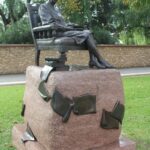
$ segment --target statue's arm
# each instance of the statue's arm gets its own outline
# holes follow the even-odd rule
[[[48,8],[43,4],[41,4],[39,8],[38,13],[40,17],[41,21],[43,25],[47,25],[53,22],[55,22],[55,20],[49,12]]]
[[[42,23],[44,27],[45,26],[52,26],[53,28],[61,30],[61,29],[64,30],[71,30],[74,28],[70,26],[65,26],[56,22],[58,21],[54,18],[53,18],[48,9],[45,5],[41,5],[39,8],[38,12]]]

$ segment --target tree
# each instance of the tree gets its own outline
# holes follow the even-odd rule
[[[138,10],[145,8],[146,7],[150,7],[150,0],[131,0],[133,1],[129,0],[123,0],[124,3],[128,5],[132,8],[136,9],[140,9]]]
[[[77,23],[83,26],[84,25],[86,24],[89,28],[93,30],[95,37],[96,35],[96,40],[100,43],[114,43],[113,39],[112,41],[111,39],[109,30],[110,31],[112,30],[111,19],[112,14],[114,5],[113,6],[112,0],[71,0],[60,0],[60,2],[59,3],[66,17],[69,21]],[[103,34],[102,35],[102,36],[99,35]],[[108,29],[109,31],[107,31]]]
[[[32,43],[31,32],[30,34],[29,24],[27,19],[24,15],[26,12],[25,2],[21,0],[5,0],[3,4],[4,5],[0,5],[0,39],[0,43],[6,44],[4,43],[10,44],[15,43],[19,44],[20,43]]]
[[[150,16],[149,10],[150,8],[150,0],[135,0],[131,1],[127,0],[115,0],[118,1],[120,3],[122,3],[127,9],[122,12],[126,15],[124,15],[124,27],[120,30],[122,30],[122,32],[120,31],[121,34],[124,33],[124,36],[122,37],[126,37],[127,44],[149,44],[150,42],[150,22],[149,24]],[[125,36],[126,35],[128,36]]]
[[[0,13],[1,19],[6,30],[7,26],[8,25],[12,24],[16,22],[21,18],[22,18],[26,11],[26,8],[24,2],[21,0],[5,0],[3,4],[4,5],[0,5]]]
[[[59,5],[64,16],[66,20],[70,22],[74,22],[83,26],[86,24],[93,32],[96,39],[99,43],[111,43],[111,44],[115,42],[115,39],[111,36],[119,38],[123,41],[125,41],[124,44],[136,44],[138,40],[138,42],[143,40],[143,42],[150,43],[150,15],[149,11],[150,7],[150,0],[132,0],[134,1],[126,0],[70,0],[58,0],[58,5]],[[27,18],[23,17],[26,11],[25,3],[32,1],[30,0],[5,0],[3,4],[4,5],[0,5],[0,34],[1,38],[5,37],[9,42],[14,39],[16,39],[15,42],[21,40],[14,38],[15,32],[19,32],[17,37],[24,37],[23,40],[27,39],[28,36],[25,36],[24,33],[28,35],[30,30]],[[47,0],[31,0],[34,2],[43,2]],[[26,41],[21,42],[27,43],[31,41],[31,37]],[[24,28],[28,29],[21,29],[22,23],[24,24]],[[11,34],[10,38],[6,37]],[[9,32],[6,35],[5,32]],[[18,30],[15,29],[18,28]],[[14,31],[11,30],[16,30]]]

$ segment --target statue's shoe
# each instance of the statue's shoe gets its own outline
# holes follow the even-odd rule
[[[108,64],[104,66],[108,69],[112,69],[116,67],[112,66],[114,65]]]
[[[90,60],[89,65],[90,68],[94,68],[95,67],[99,69],[105,69],[106,67],[102,64],[100,64],[97,60],[93,59],[95,60]]]
[[[116,68],[105,60],[103,59],[100,61],[98,62],[103,65],[104,67],[105,65],[105,68],[111,69]]]

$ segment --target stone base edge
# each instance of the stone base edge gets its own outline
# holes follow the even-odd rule
[[[16,148],[18,150],[46,150],[42,145],[37,142],[29,142],[31,141],[24,143],[22,143],[21,138],[23,134],[24,133],[26,128],[25,124],[18,124],[14,126],[12,132],[12,136],[13,144]],[[106,146],[100,147],[93,147],[90,149],[88,150],[136,150],[136,146],[135,142],[132,141],[127,138],[121,137],[117,142],[110,144]],[[71,150],[75,150],[77,149],[73,149]]]
[[[21,138],[26,129],[26,125],[24,124],[17,124],[13,127],[12,132],[12,142],[14,147],[18,150],[45,150],[45,149],[42,145],[37,142],[33,142],[29,141],[25,143],[24,144],[21,140]]]

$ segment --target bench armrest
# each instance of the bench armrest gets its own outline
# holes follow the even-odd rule
[[[55,23],[48,24],[50,25],[46,25],[35,27],[33,28],[33,32],[49,31],[51,30],[51,31],[55,30],[56,31],[60,31],[64,32],[67,31],[80,30],[84,30],[84,28],[80,26],[76,25],[72,26],[63,26],[58,24],[54,22]]]
[[[69,27],[67,27],[55,24],[56,23],[51,23],[53,24],[46,25],[35,27],[33,28],[33,32],[37,32],[46,31],[50,31],[51,29],[51,31],[55,30],[56,31],[60,31],[65,32],[66,31],[75,30],[73,28]]]
[[[55,28],[53,24],[49,24],[51,25],[46,25],[35,27],[33,28],[33,32],[37,32],[50,30],[54,30]]]

